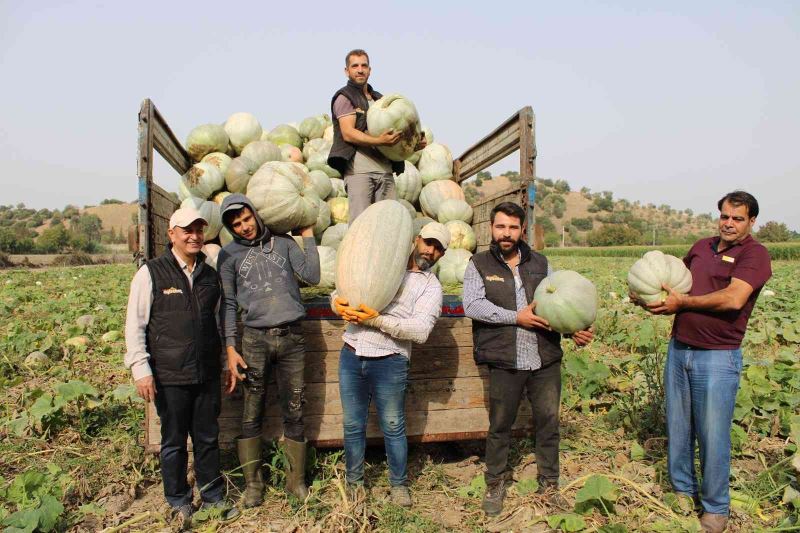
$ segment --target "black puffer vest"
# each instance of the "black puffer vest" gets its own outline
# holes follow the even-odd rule
[[[147,349],[150,355],[150,364],[157,382],[166,385],[185,385],[202,383],[219,376],[221,345],[215,314],[215,309],[221,293],[219,277],[216,270],[205,264],[203,254],[198,255],[192,288],[170,249],[158,258],[146,263],[151,276],[153,291],[153,300],[146,335]]]
[[[478,364],[488,364],[499,368],[512,369],[516,368],[516,339],[517,325],[493,324],[472,320],[474,360]],[[494,304],[507,309],[516,310],[516,298],[513,272],[504,261],[498,245],[494,242],[488,250],[475,254],[471,259],[484,282],[486,298]],[[519,245],[521,259],[518,267],[528,303],[533,300],[533,295],[538,285],[547,275],[547,259],[542,255],[531,250],[527,244],[520,240]],[[563,354],[560,344],[560,335],[555,332],[542,331],[537,329],[536,332],[542,367],[559,360]]]
[[[361,87],[349,80],[347,85],[338,90],[334,95],[331,101],[331,112],[334,135],[332,146],[326,163],[344,175],[348,165],[356,153],[356,147],[344,140],[333,107],[335,102],[339,95],[344,95],[356,109],[363,112],[356,112],[356,119],[355,128],[362,132],[367,131],[367,123],[366,114],[369,107],[368,101]],[[390,161],[392,169],[397,174],[404,172],[404,162]],[[382,94],[376,91],[368,83],[367,88],[373,100],[376,101],[381,98]]]

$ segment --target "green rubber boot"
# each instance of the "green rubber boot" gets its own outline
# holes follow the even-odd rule
[[[286,491],[304,502],[308,495],[308,490],[305,481],[306,447],[305,439],[303,442],[284,438],[284,448],[288,461],[288,468],[286,474]]]
[[[262,448],[261,436],[244,439],[237,439],[237,449],[240,462],[245,479],[246,485],[244,496],[244,506],[249,508],[261,505],[263,502],[264,484],[262,470]]]

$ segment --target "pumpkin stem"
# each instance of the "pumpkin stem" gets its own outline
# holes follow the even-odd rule
[[[546,290],[548,293],[552,293],[556,292],[556,287],[555,287],[551,285],[546,288]]]

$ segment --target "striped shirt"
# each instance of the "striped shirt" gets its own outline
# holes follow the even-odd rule
[[[357,356],[366,357],[381,357],[394,354],[400,354],[410,358],[412,343],[424,344],[441,313],[442,301],[442,287],[435,275],[429,271],[415,271],[407,270],[397,293],[394,298],[378,317],[369,321],[369,325],[348,324],[343,337],[344,342],[354,347]],[[331,296],[331,302],[336,296],[335,291]]]
[[[470,261],[465,272],[463,286],[463,304],[465,315],[474,320],[496,324],[516,325],[517,312],[529,305],[517,266],[510,267],[514,277],[515,287],[516,311],[507,309],[496,305],[486,298],[484,281],[474,264]],[[535,331],[518,326],[516,333],[516,369],[521,370],[536,370],[541,368],[541,360],[538,347],[538,341]],[[553,272],[548,263],[548,276]]]

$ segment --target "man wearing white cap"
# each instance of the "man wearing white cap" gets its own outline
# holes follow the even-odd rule
[[[146,402],[154,401],[161,423],[161,467],[165,497],[172,511],[185,528],[190,524],[193,512],[192,490],[187,481],[187,437],[192,436],[195,478],[205,507],[217,507],[223,518],[230,519],[239,513],[224,500],[224,486],[220,471],[217,419],[220,407],[221,343],[216,319],[221,291],[218,273],[205,263],[201,249],[204,243],[203,229],[207,222],[195,208],[179,208],[170,218],[168,232],[170,243],[165,253],[141,267],[134,276],[128,302],[125,334],[127,352],[123,361],[132,373],[138,393]]]
[[[388,306],[380,313],[363,305],[355,308],[334,293],[331,296],[334,310],[350,323],[343,336],[344,344],[339,359],[339,384],[343,413],[344,444],[347,482],[353,488],[363,486],[366,429],[370,400],[374,398],[380,426],[383,433],[388,465],[392,502],[403,507],[409,507],[413,504],[407,487],[407,443],[405,425],[405,398],[412,343],[425,343],[441,312],[442,302],[442,286],[430,269],[442,256],[449,245],[450,232],[443,224],[432,222],[423,227],[420,233],[415,239],[414,248],[408,260],[406,272],[398,292]]]

